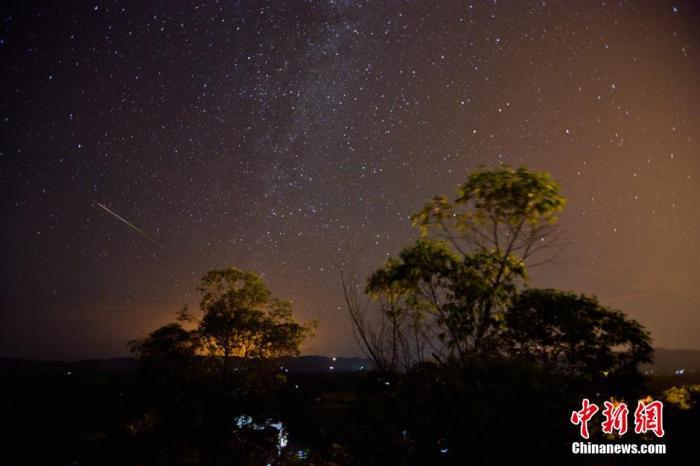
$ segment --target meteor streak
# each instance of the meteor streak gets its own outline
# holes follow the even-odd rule
[[[149,236],[143,231],[122,217],[118,215],[118,214],[99,202],[96,202],[97,205],[119,220],[127,225],[134,230],[143,235],[147,237]]]

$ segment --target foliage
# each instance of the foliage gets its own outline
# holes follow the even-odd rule
[[[252,360],[274,359],[299,354],[300,347],[305,338],[313,333],[316,322],[301,324],[294,319],[291,302],[273,297],[271,293],[259,275],[234,268],[219,270],[212,270],[205,275],[197,288],[201,296],[200,309],[203,315],[198,324],[197,333],[203,347],[209,355],[222,357],[224,372],[228,371],[229,361],[235,357],[240,366]],[[185,320],[191,320],[186,313],[180,316]]]
[[[138,395],[139,413],[124,426],[127,435],[148,443],[176,446],[183,451],[166,448],[158,449],[159,464],[217,464],[224,457],[238,464],[265,464],[282,456],[275,429],[265,428],[231,432],[231,422],[243,412],[260,415],[273,408],[288,384],[285,375],[279,372],[280,358],[298,355],[304,339],[313,332],[316,322],[300,323],[293,318],[292,302],[275,298],[259,275],[234,268],[210,271],[201,280],[197,288],[201,296],[200,306],[201,318],[195,318],[185,306],[178,314],[178,323],[168,324],[150,333],[146,338],[130,342],[129,347],[139,360],[138,381],[142,390]],[[196,451],[203,456],[184,460]]]
[[[593,297],[549,289],[526,289],[520,293],[505,314],[505,330],[502,336],[506,352],[519,359],[535,362],[547,370],[590,381],[622,374],[636,372],[638,364],[651,361],[652,348],[649,335],[638,322],[627,318],[623,313],[604,307]]]
[[[436,197],[411,219],[420,228],[421,238],[413,244],[402,249],[397,258],[391,258],[369,277],[365,291],[376,301],[382,303],[378,311],[389,316],[378,321],[409,322],[410,326],[393,325],[398,333],[410,330],[414,348],[429,348],[434,359],[443,363],[450,361],[463,362],[474,353],[485,355],[493,353],[506,309],[527,277],[526,259],[547,247],[552,247],[553,227],[565,203],[558,186],[547,173],[504,167],[493,170],[481,169],[470,174],[466,183],[459,188],[457,197],[451,202],[445,196]],[[363,334],[373,334],[390,338],[361,339],[364,348],[380,366],[385,363],[377,360],[376,355],[387,353],[384,347],[395,348],[388,353],[394,354],[408,338],[367,330],[372,320],[348,303],[356,329],[361,321]]]
[[[341,282],[352,325],[352,329],[356,340],[372,360],[376,368],[383,372],[393,372],[399,370],[406,370],[425,358],[426,343],[423,333],[423,313],[414,311],[403,303],[404,293],[397,284],[388,285],[382,292],[375,295],[377,299],[373,300],[368,299],[361,303],[357,292],[360,288],[353,274],[341,270]]]
[[[178,323],[170,323],[150,333],[147,338],[140,340],[133,340],[128,343],[130,350],[142,361],[168,360],[173,361],[182,361],[193,357],[197,350],[197,342],[193,337],[192,332],[186,330]]]
[[[546,373],[577,383],[596,384],[600,390],[607,384],[639,386],[638,363],[651,361],[651,339],[640,324],[619,312],[600,305],[594,298],[553,290],[525,289],[532,257],[542,251],[556,249],[556,223],[565,203],[558,185],[548,173],[519,168],[502,167],[493,170],[481,169],[470,174],[453,201],[437,196],[412,218],[421,231],[421,238],[403,249],[368,277],[365,291],[378,305],[373,320],[367,306],[359,313],[356,301],[348,300],[353,323],[361,336],[360,343],[381,369],[407,371],[427,358],[405,358],[410,364],[395,365],[396,356],[418,349],[411,354],[422,355],[428,347],[432,359],[444,366],[471,367],[476,359],[490,366],[498,360],[513,360],[538,367]],[[378,327],[383,331],[373,331],[372,323],[391,323]]]
[[[689,410],[695,406],[700,398],[700,384],[693,385],[688,385],[674,386],[669,388],[663,392],[665,402],[675,406],[681,410]]]
[[[494,170],[483,168],[472,172],[465,183],[459,187],[457,197],[451,202],[444,196],[436,196],[412,217],[413,224],[419,227],[422,236],[438,237],[450,242],[462,255],[474,250],[495,251],[504,261],[513,253],[525,260],[549,244],[552,231],[551,227],[558,221],[558,213],[565,207],[565,200],[559,192],[560,188],[547,172],[532,171],[523,167],[517,169],[502,167]]]
[[[402,305],[396,307],[395,312],[417,315],[422,323],[421,335],[429,344],[436,359],[443,362],[455,358],[461,360],[470,352],[476,350],[479,343],[484,349],[484,329],[496,326],[500,317],[493,311],[509,302],[510,295],[515,291],[515,280],[524,278],[524,267],[513,257],[504,264],[496,254],[478,252],[465,256],[457,254],[444,241],[423,238],[400,252],[399,257],[390,259],[385,265],[369,277],[366,290],[374,299],[385,299],[390,296]],[[494,286],[497,273],[502,276]]]

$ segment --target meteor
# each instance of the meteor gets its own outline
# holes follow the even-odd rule
[[[122,217],[118,215],[118,214],[99,202],[96,202],[97,205],[119,220],[127,225],[134,230],[143,235],[147,237],[148,237],[148,234],[147,234],[143,231]]]

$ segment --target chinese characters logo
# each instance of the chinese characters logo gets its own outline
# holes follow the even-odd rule
[[[634,432],[640,434],[650,432],[660,438],[664,436],[663,417],[663,402],[648,398],[638,401],[634,414]],[[629,410],[626,403],[605,401],[602,413],[604,419],[601,425],[602,431],[607,434],[617,432],[620,437],[628,431],[628,418]],[[589,431],[588,424],[600,409],[584,397],[580,411],[572,411],[570,420],[572,424],[580,426],[580,436],[585,439],[589,439]]]

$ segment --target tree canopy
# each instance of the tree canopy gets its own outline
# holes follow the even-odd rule
[[[219,270],[212,270],[203,277],[198,289],[201,295],[200,308],[203,314],[198,329],[200,337],[210,353],[227,357],[235,356],[243,360],[252,359],[276,358],[298,354],[303,341],[313,330],[315,323],[301,324],[294,319],[291,302],[273,297],[263,280],[259,275],[234,268]]]
[[[250,362],[270,360],[298,355],[303,341],[314,332],[317,322],[300,323],[294,318],[292,305],[290,301],[274,297],[261,277],[254,273],[233,268],[212,270],[203,276],[197,288],[201,298],[199,305],[202,317],[198,318],[190,314],[186,306],[177,315],[181,322],[194,325],[193,330],[187,330],[179,323],[168,324],[150,334],[147,338],[129,343],[132,350],[142,361],[177,357],[184,358],[202,355],[209,357],[213,363],[220,361],[222,376],[226,378],[231,368],[232,361],[236,361],[238,370]]]
[[[420,231],[420,238],[389,259],[368,278],[365,291],[377,305],[374,315],[352,298],[347,302],[361,344],[381,368],[414,367],[428,352],[440,364],[462,364],[475,358],[521,358],[573,376],[591,378],[612,372],[634,372],[638,363],[650,360],[651,349],[649,336],[640,325],[620,312],[603,307],[593,298],[566,292],[526,288],[529,267],[550,259],[552,255],[531,262],[536,254],[557,252],[557,218],[566,203],[559,186],[548,173],[521,168],[500,167],[495,169],[480,169],[471,173],[452,201],[444,196],[435,197],[411,218]],[[382,323],[382,331],[374,331],[371,324]],[[405,363],[396,363],[403,356]]]
[[[597,298],[549,289],[527,289],[520,292],[505,315],[505,329],[503,337],[508,353],[516,357],[535,362],[548,369],[587,379],[593,379],[610,375],[637,371],[637,363],[650,362],[653,350],[650,337],[638,322],[628,319],[622,312],[610,309],[599,304]]]

